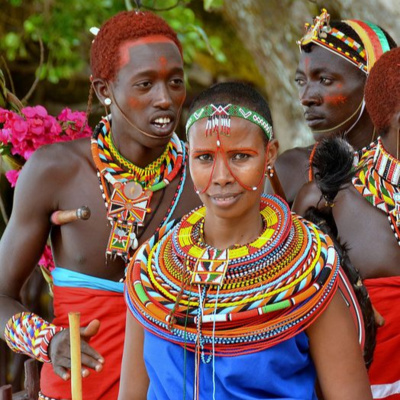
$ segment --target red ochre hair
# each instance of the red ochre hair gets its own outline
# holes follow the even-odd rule
[[[395,48],[383,54],[372,68],[365,87],[365,99],[368,112],[379,134],[383,134],[387,132],[392,118],[395,112],[400,111],[400,48]]]
[[[105,22],[96,36],[91,48],[90,62],[93,78],[102,78],[110,81],[114,79],[118,70],[119,60],[119,49],[122,43],[132,40],[154,35],[162,35],[172,40],[178,47],[182,54],[182,47],[175,31],[160,17],[150,12],[125,11],[117,14]]]

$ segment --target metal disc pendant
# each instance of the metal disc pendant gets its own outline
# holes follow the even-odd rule
[[[133,181],[130,181],[124,185],[123,192],[127,199],[133,200],[138,198],[142,195],[143,191],[143,190],[142,186],[138,183]]]

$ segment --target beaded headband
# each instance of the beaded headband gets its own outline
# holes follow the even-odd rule
[[[230,132],[230,121],[231,117],[236,117],[244,119],[257,125],[263,130],[269,140],[273,139],[273,130],[271,124],[268,123],[264,117],[254,111],[241,106],[231,104],[225,105],[218,105],[210,104],[199,109],[192,113],[189,118],[186,125],[186,134],[188,137],[188,131],[194,123],[204,118],[208,118],[206,126],[206,136],[211,135],[214,133],[220,133],[229,136]]]
[[[305,23],[306,34],[296,43],[301,47],[313,42],[339,55],[359,68],[368,75],[372,67],[382,54],[390,49],[388,41],[382,29],[370,22],[355,20],[347,20],[341,21],[350,27],[357,33],[363,43],[361,44],[349,37],[342,32],[330,26],[330,16],[326,9],[322,9],[321,15],[315,18],[312,25]],[[361,62],[347,51],[329,41],[329,36],[334,37],[357,52],[364,62]]]

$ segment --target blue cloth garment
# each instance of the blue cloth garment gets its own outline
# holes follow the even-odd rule
[[[270,348],[255,353],[231,357],[215,357],[215,399],[222,400],[270,400],[274,399],[287,400],[317,400],[314,388],[316,376],[315,368],[310,356],[308,336],[303,332],[294,337]],[[195,369],[195,354],[186,350],[186,394],[184,398],[184,356],[185,350],[180,346],[162,339],[145,330],[144,354],[146,366],[150,381],[147,400],[167,400],[192,399]],[[213,400],[213,362],[205,364],[200,360],[200,399]]]
[[[103,290],[120,293],[123,293],[124,284],[119,282],[112,281],[88,275],[77,272],[59,267],[56,267],[52,272],[52,276],[54,285],[62,287],[74,287]]]

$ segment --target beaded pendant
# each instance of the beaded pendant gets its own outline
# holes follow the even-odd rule
[[[229,263],[229,250],[225,250],[211,249],[206,248],[201,256],[197,260],[193,270],[191,283],[195,284],[204,285],[212,285],[221,286]]]
[[[138,247],[138,241],[136,235],[135,228],[143,226],[146,214],[151,211],[149,206],[153,193],[150,191],[143,191],[140,184],[131,181],[124,184],[119,182],[114,185],[114,189],[109,201],[107,217],[111,223],[112,227],[107,247],[106,253],[110,255],[121,254],[128,254],[130,248],[134,250]]]
[[[111,229],[106,251],[106,255],[122,257],[127,263],[138,245],[138,229],[145,226],[146,215],[151,212],[150,204],[154,191],[165,188],[176,176],[183,166],[182,176],[172,203],[160,226],[168,221],[175,208],[177,200],[183,189],[182,180],[186,177],[184,161],[184,147],[178,137],[174,134],[165,151],[158,159],[145,168],[139,168],[121,156],[112,141],[110,122],[105,117],[95,130],[91,143],[92,155],[97,168],[100,187],[107,211],[107,218],[110,222]]]

